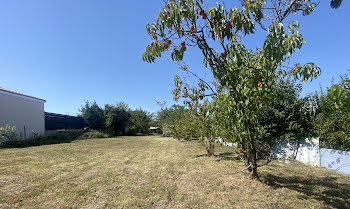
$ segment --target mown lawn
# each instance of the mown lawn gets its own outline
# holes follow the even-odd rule
[[[274,162],[260,169],[261,173],[261,182],[250,179],[247,173],[232,174],[245,166],[231,154],[230,148],[220,147],[216,149],[217,157],[204,157],[205,150],[199,142],[178,141],[171,138],[164,138],[157,136],[146,136],[144,137],[126,137],[77,141],[70,143],[15,149],[0,149],[0,208],[156,208],[333,208],[350,208],[350,177],[339,173],[322,168],[315,168],[296,163],[287,164]]]

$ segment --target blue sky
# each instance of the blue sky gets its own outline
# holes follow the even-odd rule
[[[152,112],[158,109],[155,101],[167,101],[169,105],[173,103],[171,92],[173,86],[173,76],[180,72],[175,64],[167,56],[160,59],[154,64],[142,63],[141,56],[145,47],[150,41],[145,29],[145,24],[154,20],[161,7],[161,0],[134,1],[108,0],[58,0],[54,1],[40,0],[0,0],[0,86],[9,89],[46,99],[45,110],[51,112],[70,114],[76,114],[84,100],[96,100],[100,105],[122,101],[128,103],[131,108],[141,107]],[[301,19],[301,32],[307,40],[301,51],[296,53],[293,60],[303,63],[312,61],[322,68],[322,75],[311,83],[304,85],[303,95],[318,90],[321,86],[326,87],[330,86],[332,78],[339,81],[339,75],[345,74],[350,68],[350,23],[350,2],[344,1],[342,7],[337,10],[331,9],[329,5],[330,0],[323,0],[312,15]],[[202,58],[197,50],[188,50],[185,60],[189,65],[190,69],[206,77],[210,77],[210,73],[202,65]],[[264,37],[249,39],[249,45],[253,47],[260,44]]]

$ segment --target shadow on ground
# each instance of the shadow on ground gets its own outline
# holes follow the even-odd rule
[[[235,160],[233,161],[241,160],[238,155],[232,152],[222,152],[224,153],[220,153],[216,156],[218,157],[218,161],[223,160]]]
[[[280,188],[282,187],[294,190],[303,194],[300,198],[308,199],[311,197],[324,202],[327,206],[338,208],[350,208],[350,201],[349,203],[350,196],[350,182],[343,184],[337,181],[339,177],[320,177],[300,176],[296,175],[292,176],[282,176],[270,174],[261,175],[263,181],[269,185],[276,188]]]
[[[222,152],[224,153],[219,153],[214,155],[213,157],[215,157],[217,161],[226,160],[234,161],[241,160],[235,153],[231,152]],[[205,153],[204,154],[196,155],[195,154],[194,158],[207,157],[209,156]]]

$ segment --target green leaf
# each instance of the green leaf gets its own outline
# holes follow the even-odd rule
[[[343,0],[331,0],[331,4],[330,2],[332,8],[336,9],[340,7],[342,3]]]

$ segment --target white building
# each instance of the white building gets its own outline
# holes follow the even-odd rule
[[[11,127],[15,125],[17,134],[20,138],[25,139],[32,137],[32,131],[38,134],[43,135],[45,134],[45,121],[44,104],[46,101],[42,99],[1,88],[0,89],[0,127],[5,127],[8,123]]]

